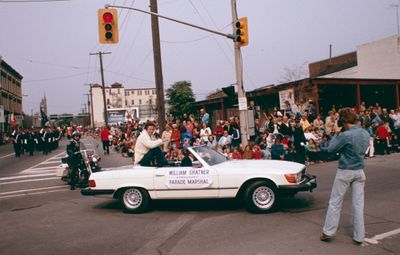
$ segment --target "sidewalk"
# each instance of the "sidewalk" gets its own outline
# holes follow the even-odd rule
[[[133,165],[132,158],[122,157],[121,153],[114,151],[111,146],[110,149],[110,153],[109,155],[105,155],[102,148],[102,144],[100,141],[93,138],[89,136],[84,136],[81,140],[87,149],[94,149],[101,158],[100,165],[103,168],[117,167],[122,166],[129,165]]]

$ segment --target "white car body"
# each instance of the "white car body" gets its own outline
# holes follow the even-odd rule
[[[314,176],[306,175],[305,165],[287,161],[265,160],[227,160],[221,155],[206,147],[187,148],[193,157],[194,166],[188,167],[175,166],[157,167],[145,167],[138,165],[115,168],[92,174],[89,180],[89,188],[80,191],[84,195],[101,195],[108,194],[116,198],[121,198],[121,192],[129,188],[136,188],[148,193],[150,200],[167,199],[193,199],[216,198],[236,198],[242,189],[248,188],[251,183],[264,181],[276,192],[284,192],[293,195],[299,191],[312,191],[316,186],[316,180]],[[278,194],[273,194],[275,199]]]

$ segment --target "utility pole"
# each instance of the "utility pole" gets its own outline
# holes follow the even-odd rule
[[[90,116],[90,125],[93,129],[95,127],[94,124],[94,117],[93,106],[92,89],[92,85],[94,84],[90,83],[87,83],[83,85],[90,86],[90,90],[88,94],[87,92],[86,95],[88,95],[88,106],[90,113],[89,118]],[[90,95],[90,100],[89,98]]]
[[[102,86],[103,101],[104,109],[104,120],[105,126],[108,126],[107,113],[106,99],[105,90],[105,84],[104,77],[103,66],[102,55],[109,54],[111,54],[111,52],[100,52],[100,51],[97,53],[89,53],[89,55],[99,55],[100,61],[101,74]]]
[[[234,43],[235,62],[236,70],[236,75],[238,92],[239,110],[240,125],[241,139],[242,146],[246,146],[248,143],[248,132],[247,109],[247,100],[245,92],[243,86],[243,73],[241,59],[241,52],[240,48],[237,43]],[[236,0],[231,0],[232,13],[232,17],[233,31],[236,31],[235,23],[238,19],[237,11],[236,6]]]
[[[87,101],[88,99],[87,103],[88,109],[87,107],[88,111],[86,112],[88,112],[89,122],[91,127],[91,117],[92,113],[91,108],[91,104],[90,100],[91,92],[89,93],[85,93],[86,97],[87,95]]]
[[[151,15],[152,36],[153,46],[154,68],[156,85],[157,105],[157,109],[158,121],[160,133],[164,130],[165,124],[165,114],[164,91],[163,82],[162,65],[161,56],[160,39],[159,28],[158,17],[154,15]],[[158,13],[157,0],[150,0],[150,10],[154,13]]]
[[[400,3],[398,4],[394,4],[390,5],[390,7],[395,8],[396,8],[396,14],[397,30],[397,35],[400,35],[400,31],[399,16],[399,11]]]

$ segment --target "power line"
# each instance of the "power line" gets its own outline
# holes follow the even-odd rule
[[[70,0],[0,0],[0,3],[37,3],[54,2],[61,2],[72,1]]]
[[[71,75],[61,76],[50,78],[45,79],[31,80],[24,81],[24,85],[26,83],[31,83],[45,81],[56,80],[68,78],[80,76],[85,75],[89,72],[82,72],[84,73],[80,73]]]

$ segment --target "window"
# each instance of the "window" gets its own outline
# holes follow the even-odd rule
[[[127,107],[128,103],[128,100],[125,100],[125,104]]]
[[[149,95],[149,90],[146,90],[145,93],[145,95]]]
[[[139,105],[143,104],[142,103],[142,100],[140,98],[139,100]]]
[[[131,104],[134,105],[134,100],[131,100]]]
[[[142,95],[142,91],[140,90],[139,89],[137,94],[139,95]]]
[[[107,104],[110,104],[110,99],[107,99]]]
[[[134,91],[135,93],[134,89],[132,92],[131,90],[131,95],[134,95],[135,94]]]
[[[152,94],[155,95],[155,90],[152,90]]]

